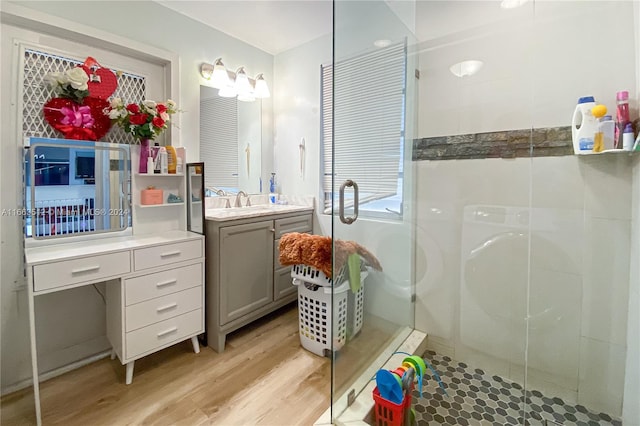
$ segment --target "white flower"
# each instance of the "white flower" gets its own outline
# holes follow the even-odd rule
[[[64,74],[60,72],[54,72],[47,74],[44,78],[45,83],[46,83],[49,88],[55,88],[59,85],[65,84],[67,82]]]
[[[166,122],[168,122],[170,117],[168,113],[167,112],[163,112],[161,113],[160,114],[160,118],[161,118]]]
[[[118,97],[116,97],[111,99],[110,104],[111,108],[115,108],[114,109],[125,107],[124,106],[122,99]]]
[[[153,112],[155,111],[157,105],[155,101],[149,100],[144,100],[143,103],[144,106]]]
[[[83,91],[88,89],[87,83],[89,78],[85,71],[82,68],[76,67],[65,72],[67,81],[74,89]]]
[[[111,109],[108,114],[109,118],[113,120],[118,119],[121,115],[121,111],[117,109]]]
[[[168,99],[166,103],[169,110],[171,111],[175,111],[176,107],[176,103],[173,100],[169,99]]]

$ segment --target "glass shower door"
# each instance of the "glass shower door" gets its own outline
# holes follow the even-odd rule
[[[371,383],[371,379],[409,334],[413,328],[414,314],[413,301],[412,184],[411,150],[413,126],[415,78],[412,60],[407,53],[412,40],[410,31],[384,1],[334,2],[334,55],[332,64],[323,67],[323,136],[325,161],[324,180],[326,212],[332,213],[334,285],[332,299],[332,420],[337,421],[351,402]],[[362,397],[371,399],[370,390]]]

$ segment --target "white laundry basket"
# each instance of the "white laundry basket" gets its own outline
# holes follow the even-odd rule
[[[293,282],[298,288],[299,328],[301,343],[304,348],[320,356],[327,356],[343,347],[347,340],[353,337],[361,330],[363,323],[364,281],[367,275],[367,271],[361,271],[361,284],[359,289],[355,294],[351,292],[348,279],[344,279],[338,286],[330,286],[331,279],[317,269],[303,265],[295,265],[292,270]],[[306,279],[298,278],[304,269]],[[335,305],[332,316],[332,291]],[[332,329],[335,323],[332,345]],[[296,266],[304,266],[296,270]]]

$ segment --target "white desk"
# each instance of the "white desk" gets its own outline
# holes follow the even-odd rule
[[[112,346],[112,360],[116,355],[122,364],[126,366],[126,383],[131,384],[135,360],[184,340],[191,339],[195,353],[200,352],[196,335],[204,333],[204,236],[186,231],[170,231],[155,235],[143,235],[108,238],[99,238],[89,241],[56,244],[48,246],[29,248],[25,250],[28,287],[30,334],[33,379],[37,424],[41,424],[41,415],[35,322],[34,298],[41,295],[110,280],[106,288],[107,336]]]

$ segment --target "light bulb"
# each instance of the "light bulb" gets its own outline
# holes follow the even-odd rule
[[[221,89],[229,85],[230,81],[227,70],[224,65],[221,61],[221,58],[217,58],[214,65],[213,70],[211,77],[212,86],[215,88]]]
[[[256,98],[266,98],[270,97],[270,94],[267,83],[264,79],[263,74],[258,74],[256,77],[255,81],[255,85],[254,94]]]
[[[245,96],[249,96],[251,89],[251,85],[243,67],[240,67],[236,72],[235,84],[235,88],[238,95]]]

